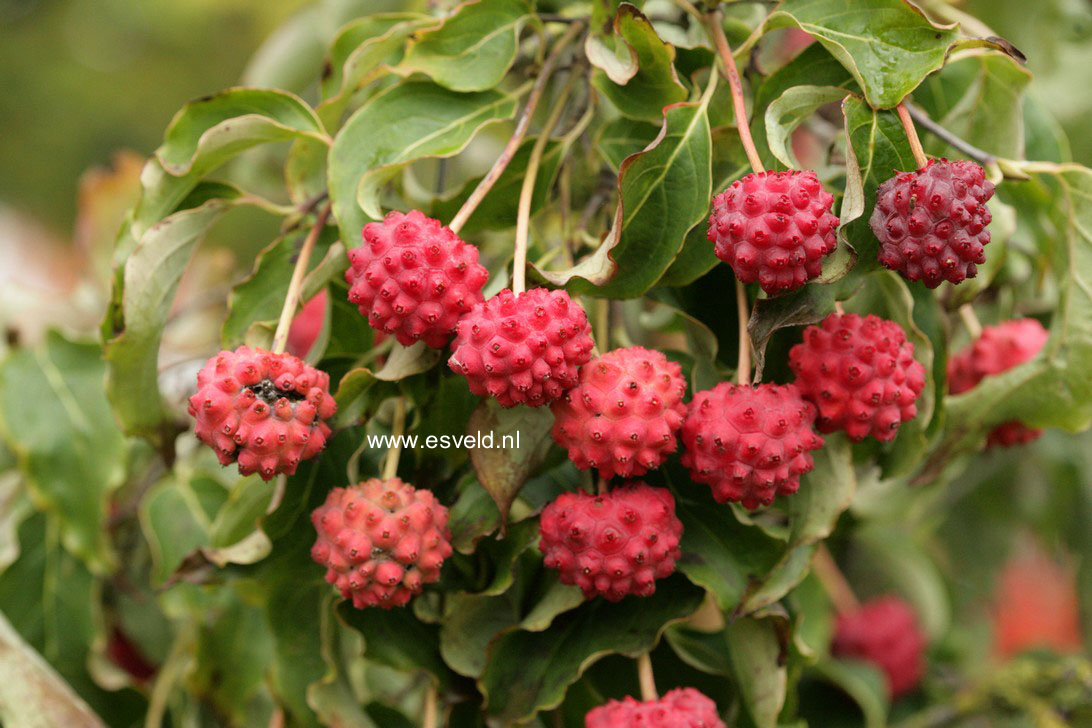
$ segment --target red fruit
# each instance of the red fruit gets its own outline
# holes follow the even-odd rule
[[[196,418],[195,435],[215,450],[220,461],[225,466],[237,461],[241,474],[258,473],[262,479],[269,480],[279,473],[294,474],[300,461],[312,458],[323,449],[331,431],[326,422],[336,412],[336,402],[329,392],[329,378],[327,374],[308,365],[296,357],[243,346],[233,351],[223,351],[208,361],[197,377],[198,390],[189,400],[189,413]]]
[[[881,264],[912,281],[922,280],[928,288],[936,288],[944,279],[954,284],[977,275],[977,265],[985,262],[984,246],[990,242],[990,234],[986,227],[993,219],[985,203],[994,195],[994,185],[986,180],[984,170],[973,161],[930,160],[925,167],[910,173],[900,173],[880,185],[870,225],[880,244],[878,257]]]
[[[895,698],[910,692],[918,685],[925,671],[924,653],[927,645],[926,637],[919,627],[913,607],[896,596],[885,596],[865,603],[858,610],[840,614],[836,621],[832,652],[836,656],[860,659],[873,663],[883,671],[887,678],[890,697]]]
[[[321,332],[325,317],[328,297],[327,290],[323,290],[307,301],[293,319],[289,330],[286,349],[292,355],[303,358],[307,356]]]
[[[1061,653],[1079,653],[1082,648],[1078,593],[1073,570],[1062,566],[1036,545],[1021,552],[1007,562],[1002,570],[995,600],[995,652],[1003,660],[1030,649],[1045,648]]]
[[[662,464],[677,447],[676,435],[687,409],[681,401],[687,388],[679,365],[668,361],[662,353],[638,347],[612,350],[580,369],[579,383],[551,406],[556,420],[552,432],[554,440],[567,451],[574,464],[581,469],[597,468],[603,478],[641,476]]]
[[[610,601],[617,601],[628,595],[649,596],[655,592],[655,580],[669,576],[675,569],[676,560],[682,555],[679,545],[683,527],[675,512],[675,502],[671,492],[639,483],[613,490],[604,495],[582,493],[564,493],[542,511],[540,523],[540,546],[546,567],[558,569],[562,583],[579,586],[588,599],[601,594]]]
[[[692,480],[710,485],[716,502],[737,501],[751,509],[772,503],[775,496],[795,493],[799,488],[799,476],[813,470],[814,462],[809,452],[823,446],[823,440],[812,429],[815,418],[815,406],[801,398],[797,386],[765,384],[754,387],[724,382],[711,390],[698,393],[691,402],[681,429],[685,449],[680,462],[690,470]]]
[[[818,326],[809,326],[804,332],[804,341],[790,349],[790,364],[802,396],[818,408],[817,428],[824,434],[844,429],[852,440],[859,441],[870,435],[881,441],[890,441],[896,436],[899,425],[914,418],[917,412],[915,403],[925,386],[925,368],[914,357],[914,348],[899,325],[872,315],[861,317],[855,314],[831,314]]]
[[[714,243],[717,257],[731,266],[739,279],[745,283],[758,281],[764,291],[771,295],[800,288],[807,280],[820,276],[823,257],[833,252],[837,246],[836,231],[840,220],[830,212],[835,198],[824,189],[813,171],[766,172],[746,175],[713,199],[713,210],[709,220],[708,239]]]
[[[585,718],[585,728],[726,728],[726,724],[719,717],[715,703],[709,698],[692,688],[679,688],[669,692],[657,701],[639,702],[628,696],[622,701],[613,700],[588,712]]]
[[[348,252],[351,265],[345,275],[350,286],[349,300],[356,304],[373,329],[394,335],[400,344],[408,346],[419,340],[434,348],[444,348],[450,340],[458,319],[483,299],[481,291],[488,278],[488,271],[478,263],[478,249],[463,242],[451,229],[415,210],[405,214],[391,211],[382,222],[370,223],[363,228],[364,245]]]
[[[324,504],[312,513],[311,519],[319,536],[311,551],[313,560],[327,568],[325,578],[358,608],[377,606],[384,608],[401,607],[422,590],[424,584],[439,581],[442,563],[452,552],[448,523],[448,510],[436,500],[430,491],[413,487],[397,478],[382,480],[374,478],[345,488],[335,488],[329,494]]]
[[[977,386],[985,377],[999,374],[1029,361],[1037,355],[1045,345],[1050,333],[1035,319],[1018,319],[1003,322],[995,326],[985,327],[980,337],[969,347],[950,359],[948,367],[949,394],[960,394]],[[1006,447],[1030,442],[1041,436],[1043,430],[1030,428],[1017,421],[1008,421],[996,427],[988,436],[988,446]]]
[[[589,360],[594,344],[586,312],[563,291],[536,288],[517,295],[506,289],[492,298],[478,304],[458,322],[456,338],[452,345],[453,353],[448,362],[453,371],[466,377],[472,393],[479,396],[494,396],[504,408],[522,404],[534,407],[548,404],[577,383],[578,368]]]

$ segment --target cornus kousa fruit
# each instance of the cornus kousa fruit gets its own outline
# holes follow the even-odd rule
[[[951,358],[948,368],[949,393],[959,394],[974,388],[986,377],[999,374],[1031,360],[1045,345],[1049,335],[1045,328],[1035,319],[1020,319],[1007,321],[995,326],[985,327],[980,337],[967,349]],[[1012,446],[1030,442],[1041,436],[1043,430],[1030,428],[1017,421],[1009,421],[997,426],[988,436],[988,446]]]
[[[836,250],[839,219],[830,212],[835,198],[824,189],[813,171],[767,172],[746,175],[714,198],[708,237],[714,244],[717,257],[731,266],[739,279],[745,283],[758,281],[763,290],[771,295],[800,288],[807,280],[820,276],[822,258]]]
[[[804,341],[790,349],[790,364],[802,396],[816,405],[818,411],[817,428],[824,433],[845,430],[852,440],[859,441],[870,435],[881,441],[888,441],[894,438],[901,423],[913,419],[917,414],[916,401],[925,387],[925,368],[914,357],[914,347],[898,324],[872,315],[862,317],[855,314],[831,314],[818,326],[809,326],[804,332]]]
[[[597,469],[603,478],[639,476],[659,466],[677,447],[676,434],[687,411],[682,401],[687,386],[679,365],[668,361],[662,353],[638,347],[611,350],[582,368],[577,386],[566,393],[551,406],[556,420],[552,430],[553,439],[565,449],[576,466],[583,469]]]
[[[452,553],[448,528],[448,510],[438,502],[429,490],[417,489],[397,478],[386,480],[372,479],[344,488],[333,488],[322,506],[316,509],[310,518],[319,536],[312,549],[312,558],[327,569],[325,578],[358,608],[376,606],[387,608],[404,606],[415,595],[421,592],[424,584],[438,581],[443,561]]]
[[[669,576],[675,570],[676,560],[682,555],[679,545],[684,526],[676,516],[674,498],[668,490],[637,483],[599,495],[576,493],[563,494],[543,510],[540,521],[540,546],[546,567],[558,569],[562,583],[579,586],[588,599],[600,594],[610,601],[617,601],[628,595],[649,596],[655,592],[655,580]]]
[[[724,382],[711,390],[698,393],[692,401],[681,429],[685,449],[680,462],[690,470],[692,480],[710,485],[715,500],[739,502],[751,509],[772,503],[775,496],[795,493],[799,488],[799,476],[813,470],[814,461],[809,451],[822,447],[824,441],[812,429],[816,414],[814,406],[802,398],[797,386],[765,384],[754,387]]]
[[[954,284],[977,275],[977,265],[985,262],[984,246],[990,242],[990,233],[986,228],[992,218],[986,204],[994,192],[993,184],[985,180],[984,170],[973,161],[932,160],[923,168],[911,173],[900,173],[880,184],[870,226],[881,244],[878,257],[881,264],[900,273],[911,281],[923,281],[927,287],[934,288],[946,280]]]
[[[919,626],[914,610],[899,597],[886,596],[864,603],[859,609],[837,615],[831,653],[837,656],[865,660],[878,666],[886,675],[890,696],[894,698],[910,692],[918,685],[925,671],[924,653],[928,641]]]
[[[197,377],[198,390],[189,400],[189,413],[196,418],[195,435],[215,450],[220,461],[225,466],[237,461],[239,471],[245,475],[256,473],[267,481],[279,473],[294,474],[300,462],[313,457],[323,449],[331,431],[325,421],[335,415],[336,402],[329,392],[329,376],[295,357],[243,346],[233,351],[223,351],[208,361]]]
[[[576,384],[579,367],[589,361],[594,344],[586,312],[563,291],[536,288],[517,295],[506,289],[496,296],[478,304],[458,322],[456,338],[452,345],[453,353],[448,362],[453,371],[466,377],[471,391],[474,395],[495,397],[502,406],[509,407],[522,404],[534,407],[550,403]]]
[[[636,727],[659,728],[727,728],[718,715],[715,703],[709,698],[693,688],[679,688],[666,693],[659,701],[639,702],[628,696],[622,701],[613,700],[588,712],[585,718],[585,728],[632,728]]]
[[[345,274],[350,287],[349,297],[375,330],[394,335],[400,344],[408,346],[419,340],[434,348],[444,348],[451,339],[457,320],[483,299],[481,291],[488,278],[488,271],[478,263],[478,249],[464,242],[446,226],[415,210],[408,213],[390,212],[382,222],[370,223],[363,228],[364,245],[349,252],[350,267]]]

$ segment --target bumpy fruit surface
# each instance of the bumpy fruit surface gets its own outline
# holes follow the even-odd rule
[[[985,327],[980,337],[969,347],[950,359],[948,369],[949,393],[959,394],[974,388],[986,377],[999,374],[1031,360],[1045,345],[1050,333],[1035,319],[1019,319],[1006,321],[994,326]],[[1030,442],[1041,436],[1043,430],[1030,428],[1017,421],[1009,421],[997,426],[988,437],[988,446],[1012,446]]]
[[[727,728],[718,715],[715,703],[711,699],[692,688],[678,688],[667,693],[657,701],[639,702],[628,696],[622,701],[613,700],[588,712],[585,718],[585,728]]]
[[[990,233],[986,228],[992,218],[986,204],[994,192],[993,184],[985,180],[984,170],[973,161],[932,160],[923,168],[911,173],[900,173],[880,184],[870,226],[881,244],[878,257],[881,264],[900,273],[910,281],[923,281],[927,287],[934,288],[946,280],[956,284],[977,275],[977,265],[985,262],[984,246],[990,242]]]
[[[452,552],[448,527],[448,510],[438,502],[429,490],[417,489],[397,478],[386,480],[372,479],[344,488],[333,488],[323,506],[316,509],[310,518],[319,536],[312,549],[312,558],[327,569],[325,578],[358,608],[376,606],[387,608],[403,606],[427,584],[438,581],[443,562]]]
[[[459,321],[449,365],[453,371],[466,377],[471,391],[474,395],[495,397],[503,407],[512,407],[519,404],[535,407],[550,403],[576,384],[579,367],[589,361],[594,344],[586,312],[563,291],[534,288],[517,295],[507,289],[477,305]]]
[[[337,406],[329,391],[329,378],[327,374],[308,365],[296,357],[243,346],[233,351],[223,351],[208,361],[197,377],[198,390],[189,400],[189,413],[196,418],[195,435],[215,450],[222,465],[238,462],[239,471],[245,475],[256,473],[267,481],[279,473],[294,474],[300,462],[313,457],[323,449],[331,431],[325,421],[334,415]]]
[[[349,297],[375,330],[394,335],[401,345],[409,346],[419,340],[434,348],[444,348],[450,340],[458,319],[482,300],[482,289],[488,278],[488,271],[479,264],[477,248],[464,242],[446,226],[415,210],[408,213],[390,212],[382,222],[370,223],[363,228],[364,245],[349,251],[350,266],[345,275],[350,286]]]
[[[898,697],[910,692],[918,685],[925,671],[924,654],[927,642],[925,635],[920,628],[913,608],[896,596],[886,596],[864,603],[859,609],[838,615],[831,652],[838,656],[865,660],[877,665],[886,675],[891,697]]]
[[[638,347],[612,350],[581,368],[578,385],[566,393],[551,406],[556,420],[552,430],[553,439],[565,449],[576,466],[583,469],[597,469],[602,477],[632,477],[642,475],[659,466],[678,447],[676,434],[687,411],[682,399],[687,388],[679,365],[668,361],[662,353]]]
[[[818,326],[809,326],[804,332],[804,341],[790,350],[790,364],[802,396],[818,407],[817,429],[824,434],[844,429],[852,440],[859,441],[870,435],[881,441],[888,441],[894,438],[901,423],[912,420],[917,414],[916,401],[925,387],[925,368],[914,357],[914,348],[899,325],[872,315],[862,317],[855,314],[831,314]]]
[[[746,175],[714,198],[708,237],[714,244],[717,257],[731,266],[739,279],[745,283],[757,282],[769,295],[794,290],[821,273],[822,258],[834,251],[837,245],[836,231],[840,220],[830,212],[835,198],[824,189],[813,171],[767,172]]]
[[[813,469],[814,461],[809,451],[822,447],[824,441],[812,429],[816,414],[814,406],[802,398],[797,386],[765,384],[754,387],[724,382],[711,390],[698,393],[691,402],[681,429],[685,449],[680,462],[690,470],[692,480],[710,485],[716,502],[735,501],[751,509],[772,503],[775,496],[795,493],[799,488],[799,477]]]
[[[649,596],[655,592],[655,580],[669,576],[675,569],[676,560],[682,555],[679,546],[683,525],[676,515],[674,498],[668,490],[638,483],[602,494],[564,493],[542,511],[540,522],[540,546],[546,567],[558,569],[562,583],[579,586],[588,599],[600,594],[610,601],[617,601],[628,595]]]

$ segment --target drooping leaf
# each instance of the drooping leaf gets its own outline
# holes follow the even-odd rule
[[[348,246],[355,245],[365,221],[382,217],[379,201],[380,187],[407,163],[425,157],[447,157],[458,153],[483,126],[511,117],[516,112],[516,94],[496,91],[460,94],[426,81],[410,80],[391,87],[371,98],[348,119],[336,137],[328,161],[329,193],[342,234],[342,241]],[[383,134],[375,134],[376,129],[388,130]]]
[[[871,105],[876,108],[893,108],[928,75],[943,65],[947,52],[959,35],[952,27],[933,25],[917,7],[904,0],[785,0],[766,18],[765,30],[787,27],[797,27],[813,36],[851,72]]]
[[[782,630],[778,626],[779,617],[762,618],[746,617],[732,622],[726,629],[726,638],[730,659],[744,703],[757,728],[777,728],[777,720],[785,701],[787,689],[787,672],[783,658],[786,647]]]
[[[767,142],[774,157],[789,169],[800,169],[799,165],[792,150],[791,136],[801,123],[823,106],[843,99],[847,93],[842,88],[829,86],[799,85],[787,90],[767,107],[765,114]]]
[[[520,30],[531,18],[528,0],[468,0],[438,28],[418,32],[409,46],[404,59],[395,70],[407,74],[418,72],[428,75],[438,84],[455,91],[483,91],[496,87],[515,60]]]

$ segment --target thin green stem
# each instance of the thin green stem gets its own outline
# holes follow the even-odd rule
[[[313,227],[308,235],[300,252],[294,268],[273,340],[271,351],[276,354],[283,353],[286,347],[289,330],[298,305],[303,281],[314,247],[331,213],[332,205],[328,202],[320,212]]]
[[[399,396],[396,401],[391,434],[392,444],[387,454],[382,474],[382,480],[388,480],[394,478],[397,474],[402,446],[402,437],[404,433],[406,416],[406,402],[404,396]]]
[[[736,291],[738,315],[738,344],[739,352],[737,362],[737,381],[739,385],[750,384],[751,380],[751,353],[750,336],[748,330],[748,322],[750,316],[746,291],[744,284],[737,277],[736,282]]]
[[[741,80],[735,60],[723,28],[723,16],[718,9],[704,16],[704,24],[716,47],[730,86],[737,128],[740,138],[753,172],[758,173],[763,172],[765,168],[755,146],[750,130]]]

